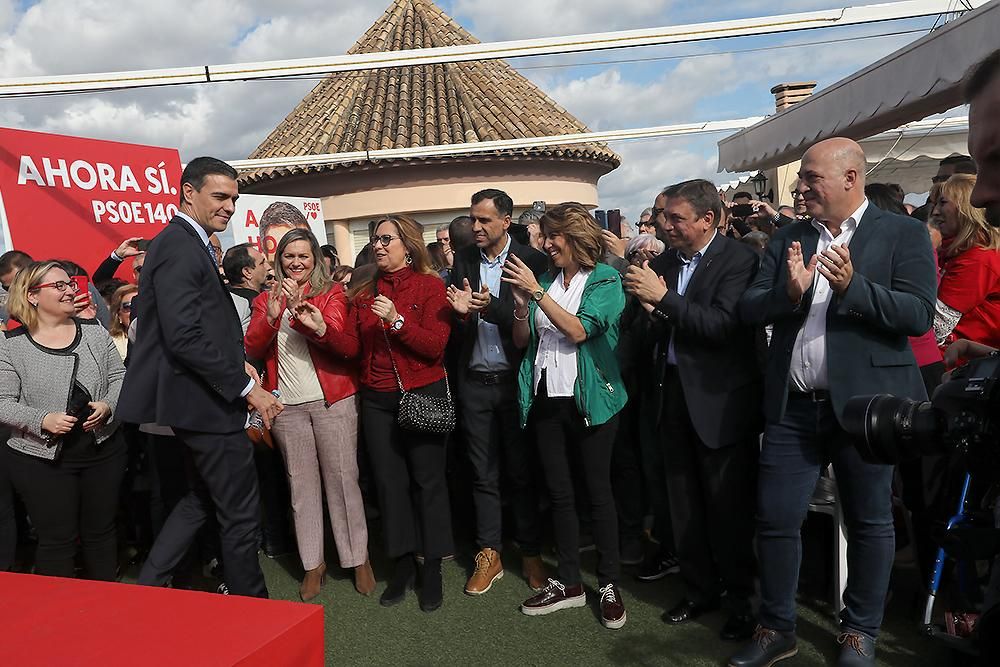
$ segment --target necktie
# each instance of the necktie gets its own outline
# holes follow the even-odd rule
[[[205,249],[212,263],[213,267],[217,267],[217,261],[214,248],[211,243],[206,243]]]

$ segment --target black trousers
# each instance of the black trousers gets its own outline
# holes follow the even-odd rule
[[[616,582],[620,575],[618,524],[611,482],[611,461],[619,414],[600,426],[586,427],[573,398],[550,398],[546,397],[543,377],[531,413],[541,462],[551,499],[553,528],[557,551],[559,581],[567,586],[581,583],[579,547],[579,521],[574,490],[573,462],[577,458],[590,503],[591,515],[591,528],[598,557],[597,575],[600,586]]]
[[[8,457],[14,454],[7,445],[7,440],[10,434],[10,428],[4,425],[0,425],[0,572],[10,570],[14,563],[17,543],[17,527],[14,500],[13,486],[10,478]]]
[[[225,434],[204,433],[175,429],[176,436],[191,452],[198,473],[193,487],[176,505],[168,517],[139,575],[138,584],[160,586],[166,584],[171,574],[187,553],[199,530],[214,510],[220,529],[221,556],[225,569],[225,580],[231,594],[258,597],[269,597],[257,555],[259,536],[259,496],[252,444],[244,431]]]
[[[661,405],[664,400],[660,390],[642,393],[638,396],[639,406],[638,437],[642,475],[649,502],[653,512],[654,521],[652,535],[659,542],[661,555],[676,554],[676,548],[672,524],[669,497],[667,492],[666,473],[662,437],[663,422],[649,417],[661,413]]]
[[[446,437],[442,435],[404,431],[396,422],[400,396],[399,392],[379,392],[364,387],[361,392],[362,423],[378,494],[386,554],[393,559],[420,550],[426,559],[440,558],[454,552],[446,477]],[[441,396],[445,395],[444,381],[419,390]]]
[[[516,378],[512,371],[508,378],[496,384],[487,385],[470,378],[461,384],[457,392],[460,422],[473,474],[472,493],[476,517],[476,539],[478,547],[502,551],[501,463],[505,469],[515,521],[515,538],[523,555],[536,556],[540,554],[540,536],[537,486],[532,467],[534,444],[519,427]]]
[[[288,477],[281,454],[277,447],[272,448],[263,443],[254,445],[254,458],[258,479],[261,507],[261,521],[264,541],[271,547],[282,547],[287,545],[289,537],[289,526],[288,511],[291,505]]]
[[[638,400],[633,398],[627,404],[620,414],[620,421],[612,455],[611,474],[614,497],[618,515],[619,533],[622,545],[629,543],[640,544],[643,531],[643,520],[645,512],[643,473],[641,463],[641,450],[639,434],[641,413],[638,409]]]
[[[749,436],[747,441],[716,449],[706,446],[698,437],[691,422],[683,389],[676,369],[668,369],[665,383],[664,426],[662,437],[667,484],[675,542],[687,598],[702,605],[717,598],[726,591],[733,612],[748,613],[754,588],[755,560],[753,548],[757,470],[759,445],[757,436]]]
[[[74,559],[79,538],[87,575],[94,580],[113,581],[116,576],[117,562],[116,517],[120,487],[125,473],[127,450],[120,430],[99,446],[89,437],[80,439],[71,446],[66,446],[56,461],[50,461],[13,451],[9,452],[7,458],[11,479],[25,503],[28,514],[39,535],[34,567],[37,574],[65,577],[75,577]]]

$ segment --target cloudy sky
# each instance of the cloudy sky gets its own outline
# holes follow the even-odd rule
[[[343,54],[383,12],[391,0],[288,0],[278,3],[261,0],[39,0],[0,0],[0,78],[200,65]],[[546,58],[519,58],[510,62],[594,131],[756,116],[774,112],[769,88],[778,82],[812,80],[826,86],[927,33],[935,20],[926,19],[791,34]],[[307,81],[261,81],[0,101],[0,126],[178,147],[184,160],[205,153],[228,159],[244,159],[316,83]],[[846,0],[730,0],[710,3],[673,0],[507,0],[440,0],[437,4],[482,41],[574,34],[760,16],[845,6]],[[683,178],[704,177],[723,183],[734,176],[716,173],[718,134],[699,138],[678,138],[614,143],[624,165],[600,182],[601,207],[620,208],[631,220],[665,185]]]

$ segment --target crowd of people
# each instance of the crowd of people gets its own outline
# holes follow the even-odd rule
[[[128,238],[92,274],[67,260],[36,260],[15,249],[0,256],[0,278],[6,293],[0,360],[0,420],[6,427],[0,461],[0,571],[14,564],[20,502],[35,537],[34,573],[114,581],[125,564],[120,543],[139,544],[139,584],[190,587],[192,570],[210,560],[222,580],[220,592],[267,597],[258,552],[272,558],[296,551],[304,572],[299,595],[308,602],[320,593],[326,572],[324,503],[340,567],[352,572],[357,593],[371,596],[378,588],[369,549],[380,548],[392,565],[379,601],[386,608],[402,601],[416,578],[420,609],[430,612],[443,605],[442,561],[456,554],[455,534],[469,535],[476,546],[465,594],[483,596],[505,575],[503,560],[518,562],[528,590],[520,611],[533,617],[587,604],[579,551],[591,542],[596,550],[600,620],[609,629],[626,624],[623,565],[642,583],[678,573],[685,592],[662,618],[675,626],[725,606],[722,640],[746,642],[729,659],[734,667],[771,665],[796,653],[796,593],[801,557],[800,529],[818,481],[831,463],[847,528],[849,580],[842,601],[839,665],[873,664],[894,555],[893,467],[863,458],[842,426],[844,405],[852,395],[882,393],[924,400],[958,359],[989,353],[1000,345],[1000,126],[1000,51],[970,77],[971,155],[944,160],[925,207],[907,209],[898,186],[865,182],[865,157],[859,144],[840,137],[817,142],[803,156],[791,207],[777,207],[743,193],[725,202],[712,182],[693,178],[664,188],[640,218],[635,238],[618,239],[577,202],[532,209],[513,222],[514,201],[498,188],[472,194],[469,213],[438,229],[428,246],[420,222],[400,213],[372,221],[370,242],[350,268],[312,234],[301,212],[287,204],[273,204],[261,219],[262,248],[243,243],[223,253],[217,235],[227,227],[238,195],[236,170],[213,157],[191,160],[181,178],[179,215],[151,242]],[[948,502],[948,462],[923,461],[900,467],[921,568],[929,573],[933,556],[932,525]],[[555,550],[554,572],[541,559],[549,534]],[[130,260],[134,283],[113,277]],[[368,543],[375,515],[383,545]]]

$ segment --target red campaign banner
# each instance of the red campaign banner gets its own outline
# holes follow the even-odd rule
[[[167,224],[177,210],[181,163],[177,149],[123,143],[4,128],[0,128],[0,212],[5,250],[16,249],[24,251],[36,259],[69,259],[81,265],[90,273],[127,237],[153,238]],[[131,266],[127,261],[122,275],[131,280]]]

